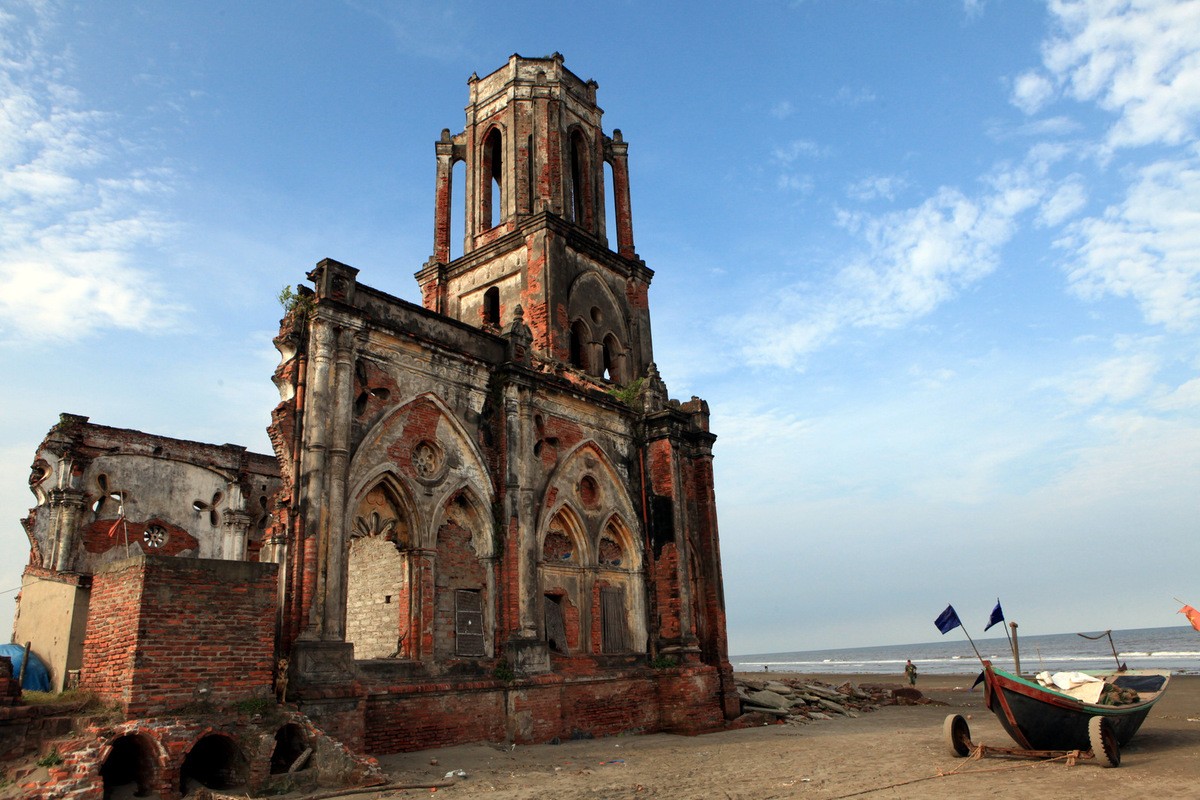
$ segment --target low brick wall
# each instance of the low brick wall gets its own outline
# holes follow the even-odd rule
[[[118,703],[129,716],[162,714],[193,703],[225,704],[243,699],[271,697],[273,680],[276,565],[267,563],[147,556],[139,556],[108,565],[95,575],[84,647],[81,687],[95,692],[101,699]]]
[[[720,677],[717,669],[701,665],[659,671],[644,669],[584,677],[566,677],[556,674],[518,680],[508,684],[493,680],[369,686],[365,717],[365,747],[371,753],[405,752],[481,741],[539,743],[576,736],[603,736],[630,733],[678,732],[690,734],[718,730],[724,727],[724,713],[720,700]]]

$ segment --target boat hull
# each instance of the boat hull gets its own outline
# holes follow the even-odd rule
[[[1088,720],[1095,716],[1105,717],[1120,745],[1125,745],[1135,734],[1164,690],[1169,676],[1161,674],[1131,676],[1149,681],[1146,685],[1156,685],[1156,679],[1161,679],[1150,700],[1121,706],[1091,704],[1045,688],[1036,683],[994,668],[985,661],[985,704],[997,717],[1010,736],[1022,747],[1034,750],[1089,750]]]

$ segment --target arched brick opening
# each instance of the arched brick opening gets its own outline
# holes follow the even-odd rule
[[[275,734],[275,746],[272,754],[270,769],[271,774],[281,774],[288,773],[292,767],[309,749],[307,738],[302,727],[294,723],[290,723],[281,727]],[[308,768],[311,761],[310,756],[296,767],[296,772]]]
[[[247,779],[248,765],[245,756],[229,736],[218,734],[208,734],[199,739],[188,752],[181,767],[180,788],[181,794],[185,795],[198,785],[219,790],[236,788],[244,785]]]
[[[119,737],[113,741],[109,754],[101,765],[100,772],[103,783],[103,796],[105,800],[118,796],[126,796],[131,787],[133,797],[148,797],[155,788],[158,775],[155,744],[151,738],[143,734],[128,734]]]

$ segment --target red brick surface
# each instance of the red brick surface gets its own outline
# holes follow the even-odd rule
[[[141,557],[117,563],[95,575],[80,683],[104,700],[119,703],[129,716],[163,713],[193,703],[227,703],[254,697],[271,697],[273,680],[276,565],[162,557]]]

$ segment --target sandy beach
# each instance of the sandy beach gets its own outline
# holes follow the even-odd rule
[[[981,688],[968,692],[975,675],[921,677],[917,686],[934,704],[884,707],[874,712],[799,725],[771,725],[693,737],[667,735],[625,736],[512,748],[481,744],[380,757],[381,765],[395,783],[444,782],[446,772],[464,770],[468,775],[438,789],[409,789],[359,797],[410,797],[436,794],[449,796],[555,800],[652,797],[763,800],[771,798],[984,798],[1027,797],[1099,800],[1106,798],[1200,798],[1200,676],[1176,676],[1136,737],[1122,751],[1121,767],[1107,770],[1086,759],[1074,765],[994,757],[978,760],[953,758],[942,740],[942,721],[951,712],[968,718],[974,742],[1008,747],[1013,744],[990,712],[983,708]],[[901,684],[899,677],[856,675],[773,675],[839,684]]]

